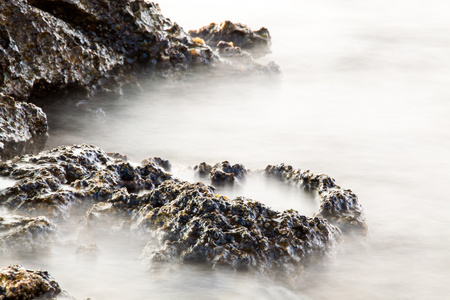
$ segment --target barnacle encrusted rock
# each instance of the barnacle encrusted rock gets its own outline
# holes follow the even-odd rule
[[[8,159],[20,154],[38,152],[43,149],[47,136],[47,118],[41,109],[34,104],[21,102],[17,102],[9,96],[5,96],[0,93],[0,160]]]
[[[36,271],[26,269],[22,266],[18,265],[13,265],[0,269],[0,299],[9,300],[23,300],[34,299],[39,297],[46,298],[51,298],[57,296],[61,291],[59,285],[47,271],[38,270]]]
[[[225,21],[221,23],[212,23],[197,30],[188,31],[191,36],[202,38],[206,43],[212,47],[218,47],[219,49],[225,45],[222,42],[228,43],[229,46],[234,47],[238,47],[250,52],[256,58],[263,56],[271,52],[270,48],[271,44],[271,37],[268,29],[263,27],[256,31],[251,30],[248,26],[240,23],[234,23],[230,21]]]
[[[342,188],[335,184],[335,180],[327,175],[323,174],[317,174],[313,173],[309,170],[305,170],[295,169],[289,165],[279,164],[281,165],[270,165],[266,167],[265,172],[266,174],[277,177],[283,180],[297,184],[304,189],[316,191],[320,197],[321,201],[320,209],[316,214],[317,217],[325,218],[343,230],[346,231],[356,232],[362,234],[366,234],[368,229],[363,212],[362,207],[358,201],[358,197],[351,190]]]

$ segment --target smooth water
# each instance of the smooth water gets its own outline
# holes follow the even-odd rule
[[[56,249],[49,259],[36,258],[29,264],[49,270],[65,289],[77,296],[98,299],[352,299],[448,299],[450,295],[450,198],[448,192],[450,177],[450,34],[449,3],[445,1],[330,0],[261,2],[256,0],[216,2],[201,0],[183,1],[160,1],[162,12],[187,30],[228,19],[245,23],[255,29],[264,26],[271,31],[274,53],[260,60],[278,62],[283,72],[279,77],[255,77],[207,78],[194,75],[185,82],[146,82],[143,92],[129,93],[117,100],[55,106],[48,110],[51,132],[48,148],[63,144],[92,143],[107,151],[122,152],[136,161],[155,155],[168,159],[176,166],[193,166],[203,161],[214,163],[226,160],[254,169],[283,162],[300,168],[329,174],[340,186],[354,190],[365,210],[370,231],[366,240],[346,238],[333,260],[305,270],[300,281],[288,286],[256,277],[179,267],[154,273],[148,271],[139,259],[139,242],[119,234],[112,242],[99,242],[100,254],[88,261],[79,261]],[[277,209],[292,207],[309,216],[316,208],[315,200],[278,183],[268,184],[255,180],[240,191]],[[235,190],[222,192],[233,196]]]

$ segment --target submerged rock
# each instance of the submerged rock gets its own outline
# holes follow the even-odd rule
[[[265,170],[265,174],[277,177],[288,182],[292,182],[307,190],[317,191],[321,201],[320,209],[316,214],[317,217],[325,218],[333,224],[346,231],[359,233],[365,235],[368,229],[363,212],[362,207],[358,201],[358,197],[350,190],[342,188],[335,184],[335,180],[327,175],[323,174],[317,174],[313,173],[309,170],[302,171],[299,169],[294,169],[292,166],[281,164],[276,166],[272,165],[267,166]]]
[[[279,213],[256,201],[240,197],[232,200],[216,195],[211,188],[201,183],[194,184],[172,180],[168,180],[155,189],[150,196],[157,205],[147,204],[140,212],[139,226],[156,230],[159,234],[159,246],[156,246],[154,241],[150,241],[144,252],[153,262],[170,261],[205,264],[214,269],[223,267],[239,270],[253,270],[269,275],[293,276],[313,258],[322,257],[330,253],[333,245],[340,238],[340,231],[323,219],[305,217],[292,210]]]
[[[31,103],[17,102],[9,96],[5,96],[0,93],[0,160],[5,160],[24,153],[36,153],[42,150],[45,144],[47,137],[47,132],[48,128],[46,116],[40,108]]]
[[[38,249],[49,247],[49,236],[57,227],[45,217],[28,218],[14,215],[10,215],[6,217],[0,217],[0,253],[11,252],[11,251],[18,252],[34,251]]]
[[[303,216],[292,210],[277,212],[257,201],[241,197],[232,200],[215,193],[215,188],[199,182],[189,183],[176,179],[162,168],[170,166],[169,162],[160,158],[148,158],[139,165],[132,164],[127,157],[116,153],[109,155],[95,146],[76,145],[55,148],[35,155],[25,155],[0,163],[0,175],[16,180],[16,185],[0,190],[0,205],[14,212],[30,216],[43,215],[48,218],[31,218],[18,220],[19,228],[25,228],[23,236],[28,232],[44,235],[54,229],[51,221],[56,220],[61,224],[70,213],[69,208],[75,205],[85,212],[83,223],[85,230],[94,229],[98,223],[110,219],[119,220],[123,229],[139,229],[149,241],[142,253],[153,262],[199,263],[214,269],[223,267],[232,269],[257,271],[269,275],[296,276],[301,268],[317,258],[327,257],[333,250],[334,244],[340,240],[342,230],[358,229],[362,232],[367,229],[356,195],[337,186],[332,178],[294,169],[284,165],[266,167],[266,174],[297,183],[303,188],[318,192],[322,202],[320,210],[314,217]],[[250,173],[244,166],[225,161],[213,166],[203,163],[196,167],[197,172],[209,176],[215,184],[222,184],[231,178],[242,178]],[[228,175],[216,179],[219,173]],[[9,235],[10,242],[13,235]]]
[[[200,163],[201,164],[195,166],[194,169],[201,177],[209,176],[212,184],[217,185],[231,184],[234,183],[236,178],[243,178],[246,173],[250,172],[241,164],[236,164],[232,165],[227,161],[223,161],[222,163],[218,163],[213,166],[209,165],[204,162]]]
[[[225,43],[234,48],[238,47],[251,53],[256,58],[263,56],[271,52],[270,48],[271,44],[271,37],[268,29],[263,27],[256,31],[251,30],[248,26],[240,23],[234,23],[230,21],[226,21],[221,23],[212,23],[197,30],[193,30],[189,31],[189,34],[194,37],[202,38],[209,46],[223,49],[224,43]]]
[[[47,271],[38,270],[36,271],[28,270],[19,265],[12,265],[5,268],[0,269],[0,299],[9,300],[23,300],[34,299],[39,297],[46,298],[52,298],[58,295],[61,291],[59,285]]]

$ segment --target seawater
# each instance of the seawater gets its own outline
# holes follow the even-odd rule
[[[63,144],[92,143],[106,150],[127,154],[136,162],[151,156],[161,156],[180,166],[193,166],[203,161],[214,163],[226,160],[254,169],[283,162],[295,167],[329,174],[340,186],[354,190],[365,210],[370,232],[365,239],[346,237],[333,258],[304,270],[299,281],[290,285],[258,277],[233,273],[211,272],[196,268],[173,266],[151,273],[139,258],[142,239],[119,231],[107,239],[98,239],[99,254],[85,261],[57,246],[50,255],[27,258],[27,266],[46,269],[57,278],[62,287],[76,296],[97,299],[181,299],[446,299],[450,293],[450,251],[450,203],[448,193],[450,178],[450,55],[450,20],[447,15],[450,4],[444,1],[331,0],[262,2],[253,0],[217,2],[198,0],[184,2],[168,0],[160,2],[162,12],[187,30],[226,20],[244,23],[255,29],[264,26],[271,31],[274,52],[260,60],[266,62],[273,60],[281,66],[282,75],[274,77],[232,77],[210,78],[194,74],[184,82],[159,82],[149,79],[143,86],[144,91],[125,94],[121,99],[55,106],[48,109],[51,132],[47,148]],[[280,210],[292,207],[309,216],[316,208],[314,200],[277,183],[269,184],[256,181],[239,190],[221,191],[231,196],[241,192]],[[20,262],[20,258],[2,258],[2,265]]]

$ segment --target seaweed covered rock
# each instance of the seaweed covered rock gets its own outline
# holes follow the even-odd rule
[[[239,270],[255,270],[268,275],[276,275],[293,276],[313,258],[322,257],[330,253],[333,245],[340,238],[340,231],[323,219],[305,217],[292,210],[279,213],[256,201],[240,197],[232,200],[216,195],[211,188],[201,183],[192,184],[168,179],[152,192],[153,204],[149,204],[142,209],[139,226],[156,230],[159,234],[160,243],[158,248],[152,240],[145,249],[145,253],[153,262],[170,261],[178,261],[184,263],[202,263],[214,268],[224,267]]]
[[[202,38],[206,43],[212,47],[216,47],[220,49],[225,47],[224,42],[233,48],[238,47],[247,51],[248,51],[256,58],[263,56],[271,52],[270,48],[271,44],[271,37],[268,29],[263,27],[256,31],[251,30],[248,26],[240,23],[234,23],[230,21],[226,21],[221,23],[212,23],[197,30],[192,30],[188,32],[194,37]]]
[[[217,58],[209,47],[186,34],[177,24],[162,16],[158,5],[142,0],[120,0],[112,2],[105,0],[6,0],[0,2],[0,10],[2,14],[0,20],[0,91],[19,100],[25,100],[42,97],[57,91],[82,91],[91,95],[97,91],[114,89],[122,84],[131,84],[136,82],[135,74],[145,72],[149,68],[175,71],[183,69],[190,65],[201,65],[213,63]]]
[[[327,175],[323,174],[316,174],[308,170],[303,171],[299,169],[294,169],[292,166],[282,164],[278,165],[270,165],[265,168],[265,173],[283,180],[294,183],[305,189],[317,192],[321,200],[320,210],[315,214],[318,217],[324,218],[345,231],[356,232],[365,235],[368,229],[363,212],[362,207],[358,201],[358,197],[349,189],[344,189],[335,184],[335,180]]]
[[[20,154],[38,152],[42,150],[45,144],[47,137],[47,132],[48,128],[46,116],[40,108],[31,103],[17,102],[9,96],[5,96],[0,93],[0,160],[8,159]]]
[[[0,217],[0,252],[16,251],[33,251],[37,249],[46,248],[48,245],[48,240],[49,236],[55,229],[55,225],[46,218],[44,217],[29,218],[13,215],[9,215],[5,217]]]
[[[12,265],[5,268],[0,269],[0,299],[9,300],[23,300],[34,299],[39,297],[44,298],[52,298],[58,295],[61,291],[59,285],[47,271],[38,270],[36,271],[28,270],[19,265]]]
[[[224,161],[221,163],[217,163],[213,166],[209,165],[204,162],[200,163],[201,164],[195,166],[194,169],[201,177],[209,176],[213,185],[219,185],[230,184],[234,183],[236,178],[243,178],[246,173],[250,172],[241,164],[237,164],[231,165],[228,161]]]

